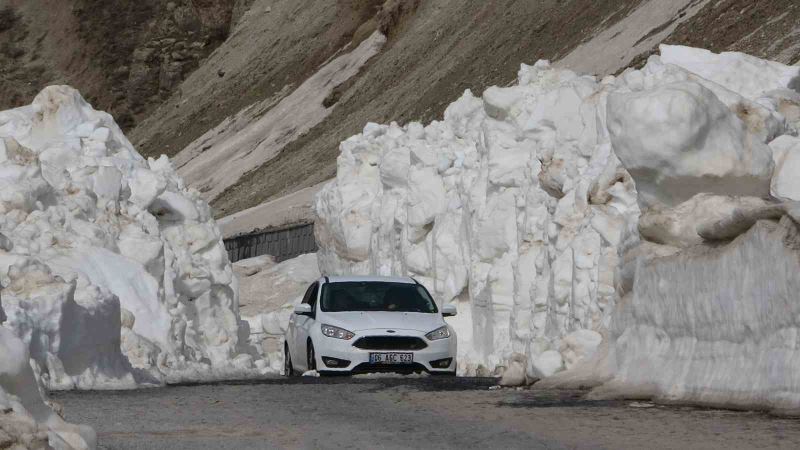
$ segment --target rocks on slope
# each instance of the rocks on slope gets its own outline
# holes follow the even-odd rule
[[[30,106],[0,112],[0,231],[9,238],[11,250],[0,251],[0,280],[5,288],[3,302],[8,321],[5,325],[29,346],[35,369],[49,388],[93,388],[126,387],[169,380],[194,379],[253,371],[253,357],[240,353],[237,287],[218,231],[208,208],[195,191],[187,190],[165,158],[146,160],[139,156],[108,114],[93,110],[74,89],[62,85],[44,89]]]
[[[235,21],[234,10],[245,6],[246,0],[143,0],[135,2],[112,0],[65,0],[57,2],[30,0],[23,2],[3,2],[0,8],[0,65],[4,68],[0,90],[0,110],[29,103],[43,85],[66,83],[75,86],[96,106],[112,113],[123,128],[131,127],[175,92],[180,84],[227,36]]]

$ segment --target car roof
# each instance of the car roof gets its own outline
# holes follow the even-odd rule
[[[327,277],[323,277],[326,283],[355,282],[386,282],[397,283],[416,284],[415,280],[409,277],[387,276],[331,276]]]

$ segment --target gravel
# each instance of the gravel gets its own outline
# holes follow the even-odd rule
[[[647,402],[585,401],[584,392],[494,388],[494,379],[433,377],[413,378],[336,378],[274,379],[252,382],[173,386],[165,388],[130,391],[56,392],[52,398],[64,405],[68,421],[91,424],[98,431],[100,449],[203,449],[318,448],[388,449],[403,448],[725,448],[798,448],[800,444],[800,419],[772,417],[758,412],[739,412],[658,405]]]

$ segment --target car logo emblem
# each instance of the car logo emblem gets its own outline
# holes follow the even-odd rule
[[[387,330],[387,333],[394,333],[397,331],[393,330]]]

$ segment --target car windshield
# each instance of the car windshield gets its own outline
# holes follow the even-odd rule
[[[323,285],[321,305],[324,312],[368,311],[438,313],[435,303],[425,288],[419,284],[384,282],[336,282]]]

